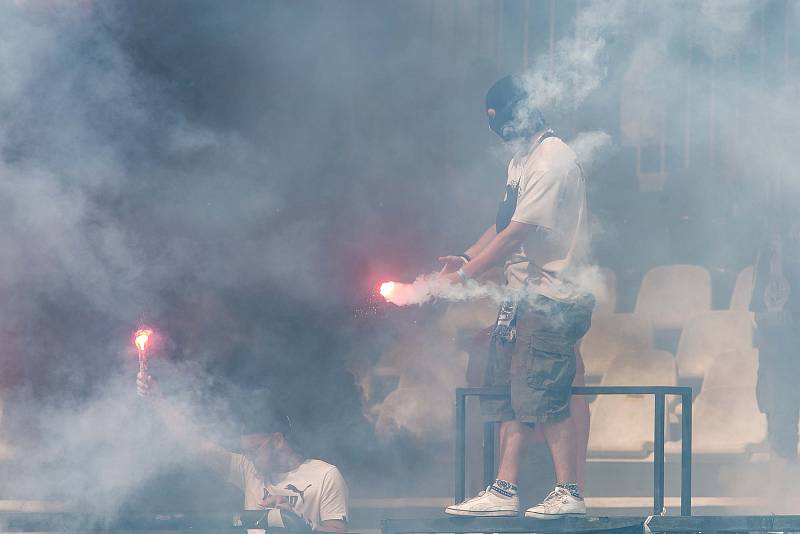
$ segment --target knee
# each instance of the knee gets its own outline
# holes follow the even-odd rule
[[[503,437],[508,440],[523,440],[531,430],[533,425],[528,424],[515,421],[506,421],[501,424],[500,432]]]

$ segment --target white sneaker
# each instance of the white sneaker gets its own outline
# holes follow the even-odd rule
[[[556,487],[541,503],[529,509],[525,513],[525,517],[531,518],[548,519],[556,519],[562,517],[581,516],[585,516],[586,512],[586,508],[584,499],[573,496],[569,490],[561,487]]]
[[[488,487],[485,491],[481,491],[477,496],[455,505],[448,506],[445,511],[449,515],[483,517],[516,517],[519,513],[519,500],[518,496],[508,497],[499,496],[490,491]]]

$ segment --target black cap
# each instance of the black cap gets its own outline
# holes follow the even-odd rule
[[[292,431],[292,421],[288,414],[284,412],[274,398],[270,390],[264,388],[255,390],[243,395],[236,410],[240,424],[241,434],[269,434],[281,432],[287,437]]]
[[[241,434],[266,434],[281,433],[288,437],[292,432],[292,422],[289,416],[280,414],[267,413],[265,414],[254,414],[243,418],[241,428]]]
[[[486,97],[486,109],[494,108],[498,113],[502,111],[511,111],[514,105],[524,98],[524,92],[518,76],[508,75],[496,81],[488,91]]]
[[[486,109],[495,109],[495,115],[489,119],[490,128],[504,140],[508,141],[514,138],[534,134],[546,125],[540,110],[529,109],[531,114],[530,121],[526,126],[524,131],[519,131],[514,121],[520,118],[515,116],[517,104],[526,99],[527,95],[520,77],[515,75],[508,75],[495,82],[486,94]]]

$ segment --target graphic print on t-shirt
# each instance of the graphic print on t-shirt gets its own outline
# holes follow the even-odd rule
[[[301,502],[305,502],[305,493],[310,487],[311,489],[312,484],[308,484],[303,490],[299,490],[294,484],[288,484],[285,489],[298,494],[297,496],[293,496],[289,497],[290,505],[294,508],[298,501],[298,496]]]
[[[516,209],[519,191],[519,180],[515,183],[506,185],[506,192],[504,198],[499,207],[496,219],[496,232],[499,233],[506,229],[509,225]]]
[[[281,495],[288,500],[290,506],[296,513],[298,503],[305,503],[305,492],[312,487],[312,484],[308,484],[303,490],[298,489],[294,484],[287,484],[284,489],[297,495]],[[263,487],[263,499],[265,499],[271,495],[267,487]]]

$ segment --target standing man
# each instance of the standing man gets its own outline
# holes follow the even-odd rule
[[[757,398],[760,410],[767,416],[768,441],[773,457],[796,463],[798,454],[798,418],[800,414],[800,390],[797,386],[800,375],[800,369],[798,320],[800,316],[800,224],[793,213],[787,209],[780,212],[773,229],[765,237],[760,245],[754,268],[754,286],[750,308],[755,314],[757,344],[759,351]],[[777,463],[778,471],[785,471],[785,467]]]
[[[528,106],[519,78],[508,76],[495,83],[486,96],[486,111],[491,129],[518,150],[508,165],[506,192],[495,221],[475,243],[461,255],[442,257],[444,276],[454,283],[462,283],[503,262],[509,297],[501,306],[492,339],[485,383],[489,386],[511,386],[511,400],[481,400],[484,420],[500,422],[500,463],[496,481],[476,497],[446,508],[447,514],[469,516],[516,516],[519,512],[517,482],[528,439],[535,424],[542,429],[553,459],[557,485],[541,503],[526,511],[525,517],[554,518],[587,513],[578,485],[576,431],[570,416],[571,386],[576,373],[576,344],[589,329],[595,298],[576,283],[588,249],[585,181],[575,153],[548,128],[541,112]]]

